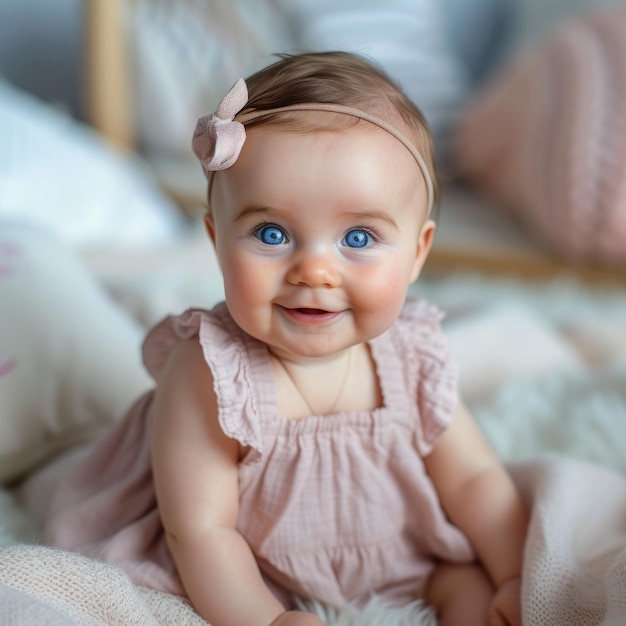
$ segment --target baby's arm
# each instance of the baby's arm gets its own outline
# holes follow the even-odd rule
[[[306,624],[309,616],[289,620],[282,606],[264,584],[255,559],[247,543],[236,529],[238,510],[238,477],[239,443],[225,436],[219,425],[212,377],[197,341],[182,342],[174,351],[159,379],[155,401],[152,451],[154,479],[160,511],[168,543],[184,587],[193,605],[203,618],[214,626],[267,626],[273,622]],[[316,620],[307,623],[316,624],[322,623]]]
[[[451,426],[425,460],[427,470],[436,488],[443,506],[451,521],[467,535],[497,590],[504,586],[509,586],[521,576],[523,552],[527,527],[527,513],[512,479],[486,441],[469,413],[463,405],[459,404]]]

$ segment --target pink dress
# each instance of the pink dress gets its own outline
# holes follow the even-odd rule
[[[448,522],[422,461],[450,422],[456,403],[456,373],[448,358],[447,345],[439,327],[441,313],[423,301],[409,301],[396,325],[369,343],[382,390],[383,406],[372,411],[348,412],[290,420],[277,416],[275,388],[266,346],[237,328],[223,303],[211,310],[190,310],[177,317],[168,317],[150,332],[144,344],[144,362],[151,375],[156,378],[178,341],[197,337],[214,378],[219,408],[219,421],[225,433],[250,449],[239,467],[240,503],[239,530],[252,548],[268,585],[289,608],[294,594],[340,607],[348,601],[361,605],[374,594],[397,606],[417,598],[437,560],[466,563],[475,557],[466,536]],[[137,584],[184,595],[164,538],[152,482],[150,456],[151,411],[153,391],[142,397],[75,471],[62,484],[54,498],[46,535],[51,544],[122,566]]]

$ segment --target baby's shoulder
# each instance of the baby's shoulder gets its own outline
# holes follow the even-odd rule
[[[190,309],[179,315],[169,316],[153,328],[144,341],[143,354],[146,367],[155,380],[159,379],[159,385],[172,383],[171,389],[189,389],[189,385],[198,385],[198,389],[206,391],[209,386],[214,392],[217,405],[217,418],[221,428],[228,437],[239,442],[242,447],[251,448],[261,455],[263,445],[260,415],[274,405],[271,397],[260,397],[257,372],[266,373],[266,347],[237,327],[224,304],[220,303],[212,309]],[[158,376],[171,364],[163,379]],[[213,378],[209,384],[208,374]]]
[[[437,337],[442,334],[441,323],[445,315],[437,306],[423,299],[417,298],[409,298],[406,302],[396,322],[393,327],[394,334],[399,335],[406,336],[408,342],[412,336],[421,344],[429,337]]]
[[[198,308],[189,309],[181,314],[168,316],[151,329],[144,340],[142,348],[143,361],[150,374],[156,378],[167,362],[176,348],[183,342],[197,343],[205,354],[208,351],[218,354],[224,354],[233,349],[241,342],[241,334],[228,313],[225,304],[221,303],[210,310]]]
[[[388,338],[395,347],[394,349],[404,363],[411,376],[415,375],[417,371],[423,370],[434,371],[447,366],[451,357],[449,344],[441,325],[444,314],[438,307],[422,299],[414,298],[407,301],[397,321],[389,330]]]
[[[411,297],[406,300],[398,320],[399,322],[408,321],[414,322],[417,321],[425,323],[433,323],[438,325],[445,315],[441,309],[432,303],[424,299],[417,297]]]
[[[411,396],[417,399],[417,406],[420,418],[415,423],[418,432],[416,436],[417,446],[422,454],[428,454],[443,431],[450,425],[457,400],[457,370],[451,354],[450,348],[441,326],[444,315],[439,308],[424,300],[412,299],[407,302],[395,328],[394,344],[403,364],[403,371],[407,387]]]

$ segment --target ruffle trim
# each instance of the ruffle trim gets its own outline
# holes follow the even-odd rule
[[[224,303],[220,303],[213,310],[191,309],[179,316],[168,316],[149,333],[143,345],[143,357],[144,363],[151,376],[156,379],[178,343],[197,336],[203,351],[204,358],[211,371],[214,389],[218,400],[218,419],[224,433],[244,446],[253,448],[260,456],[263,450],[259,401],[263,401],[263,396],[258,394],[259,385],[254,384],[251,369],[256,361],[252,355],[244,356],[251,350],[240,330],[236,333],[230,325],[234,325]]]

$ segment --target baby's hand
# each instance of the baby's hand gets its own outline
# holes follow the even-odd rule
[[[270,626],[325,626],[324,622],[318,617],[312,613],[296,611],[288,611],[281,614],[272,622]]]
[[[513,578],[502,584],[496,591],[491,603],[489,611],[488,622],[489,626],[521,626],[521,582],[520,578]]]

